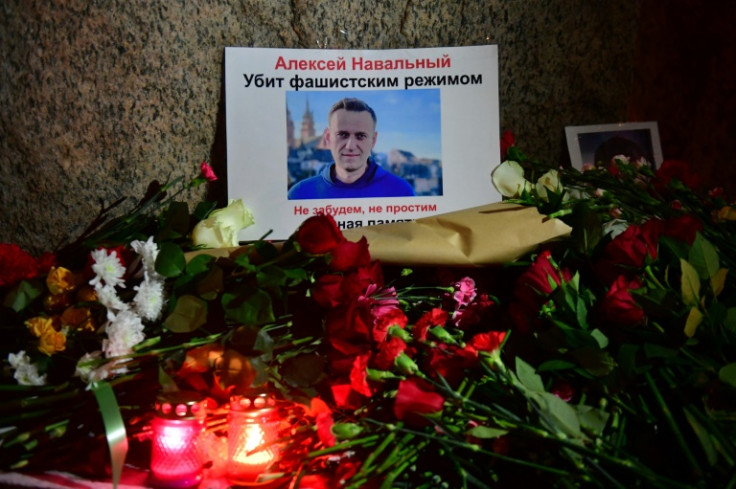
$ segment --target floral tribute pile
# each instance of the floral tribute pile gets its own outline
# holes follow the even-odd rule
[[[0,244],[4,374],[0,407],[0,469],[34,471],[61,469],[97,478],[115,474],[106,449],[109,421],[116,414],[124,421],[131,447],[125,463],[145,470],[152,403],[160,390],[199,391],[210,409],[208,478],[223,476],[223,411],[231,396],[266,387],[294,406],[279,440],[281,455],[262,477],[292,488],[407,488],[584,487],[736,487],[736,286],[731,270],[736,259],[736,210],[717,189],[702,193],[696,178],[681,162],[664,162],[659,169],[621,155],[586,171],[552,168],[530,160],[511,143],[504,162],[493,173],[493,183],[509,201],[537,207],[546,217],[562,219],[574,229],[568,239],[545,244],[517,262],[473,269],[404,267],[372,261],[367,240],[347,241],[329,215],[311,216],[283,244],[263,240],[238,248],[237,233],[253,219],[239,200],[222,209],[203,202],[192,212],[170,192],[175,184],[155,185],[132,211],[111,220],[105,208],[80,239],[57,251],[34,258],[13,244]],[[216,178],[205,164],[200,175],[182,189]],[[225,254],[198,251],[201,247],[230,247]]]

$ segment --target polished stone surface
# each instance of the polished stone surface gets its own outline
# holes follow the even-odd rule
[[[499,44],[499,88],[501,128],[513,130],[526,151],[537,158],[557,162],[565,152],[563,126],[622,121],[626,115],[638,18],[637,2],[592,0],[470,0],[462,1],[362,0],[346,1],[227,0],[152,2],[145,0],[72,0],[49,2],[38,0],[3,0],[0,13],[0,242],[15,242],[36,253],[77,235],[98,211],[101,202],[108,204],[124,196],[141,196],[150,180],[195,175],[199,161],[209,159],[221,175],[225,168],[223,62],[225,46],[362,49],[454,46]],[[214,187],[218,199],[225,200],[224,181]],[[193,202],[201,196],[193,192],[186,197]]]

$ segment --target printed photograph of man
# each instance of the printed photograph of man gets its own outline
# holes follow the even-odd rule
[[[439,131],[438,93],[398,95],[386,91],[372,96],[370,105],[359,93],[343,92],[344,96],[334,103],[336,92],[316,92],[287,94],[287,143],[289,147],[288,174],[288,200],[384,197],[408,197],[420,195],[441,195],[441,159],[422,156],[438,152],[439,144],[429,145],[425,142],[433,137],[437,142]],[[292,116],[291,106],[302,113],[301,127],[295,126]],[[437,122],[424,122],[421,127],[417,124],[423,107],[426,119]],[[327,115],[323,122],[318,121],[313,110],[314,105],[321,108],[314,111]],[[383,136],[384,142],[382,149],[376,146]],[[383,112],[387,113],[385,121],[380,119]],[[429,124],[435,124],[435,130]]]

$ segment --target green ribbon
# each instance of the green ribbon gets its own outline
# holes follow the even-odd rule
[[[122,475],[122,471],[128,449],[128,441],[125,426],[115,394],[109,383],[103,382],[92,384],[92,389],[95,395],[102,416],[109,448],[110,452],[112,473],[113,487],[117,489],[118,484]]]

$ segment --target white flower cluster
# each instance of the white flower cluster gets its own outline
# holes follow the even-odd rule
[[[95,288],[99,302],[107,308],[107,321],[104,327],[107,337],[102,344],[102,351],[86,355],[78,362],[77,375],[89,382],[102,380],[112,373],[124,373],[125,369],[119,361],[114,366],[104,365],[96,370],[89,366],[104,353],[104,358],[112,358],[132,354],[134,346],[142,342],[145,338],[143,320],[154,321],[160,318],[165,303],[163,277],[155,271],[155,263],[159,250],[157,245],[151,236],[147,241],[132,241],[131,246],[140,257],[143,279],[141,283],[133,288],[136,293],[130,304],[123,301],[118,294],[117,288],[125,288],[125,276],[126,270],[117,256],[117,252],[104,249],[95,250],[91,254],[93,261],[92,269],[96,276],[89,282]]]
[[[9,364],[14,370],[14,377],[19,385],[30,385],[37,386],[44,385],[46,381],[46,375],[40,375],[37,366],[33,362],[32,364],[30,358],[24,350],[22,350],[16,354],[10,353],[8,357]]]
[[[492,180],[495,187],[504,197],[513,198],[520,198],[524,192],[530,192],[534,189],[539,197],[545,201],[549,201],[548,191],[559,193],[562,189],[557,170],[552,169],[548,171],[537,180],[536,184],[533,184],[524,178],[524,171],[521,165],[514,161],[503,161],[492,173]]]

